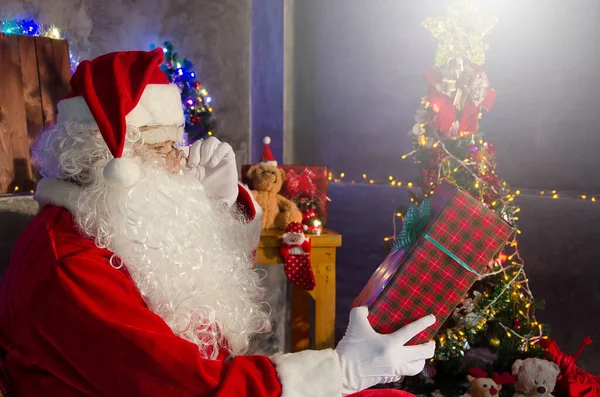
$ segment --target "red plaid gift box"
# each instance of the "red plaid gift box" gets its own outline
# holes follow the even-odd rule
[[[329,186],[328,172],[328,168],[324,166],[288,165],[278,166],[285,171],[286,177],[280,194],[289,199],[297,203],[301,210],[305,202],[313,205],[317,215],[324,225],[327,221],[327,198]],[[253,189],[252,183],[247,176],[248,171],[252,165],[243,165],[241,169],[241,177],[242,183],[246,184],[250,189]]]
[[[443,182],[429,200],[421,205],[431,206],[431,220],[423,225],[414,242],[409,246],[392,250],[370,279],[364,289],[354,301],[353,306],[369,306],[369,322],[377,332],[388,334],[409,323],[429,314],[434,314],[437,319],[436,324],[415,337],[410,344],[418,344],[430,341],[477,279],[479,274],[484,273],[488,264],[501,250],[513,231],[511,226],[467,192]],[[397,239],[411,234],[403,232]]]

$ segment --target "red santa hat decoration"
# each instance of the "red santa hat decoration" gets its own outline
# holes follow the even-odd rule
[[[258,165],[267,166],[277,166],[278,164],[273,155],[270,149],[271,138],[267,136],[263,139],[264,147],[263,153],[260,159],[259,160]]]
[[[306,231],[308,227],[298,222],[291,222],[286,228],[283,236],[284,236],[289,233],[294,233],[303,234],[305,230]]]
[[[167,76],[160,69],[165,56],[161,47],[149,52],[144,51],[114,52],[80,63],[70,81],[71,91],[69,95],[58,103],[58,123],[71,121],[96,124],[114,159],[105,166],[104,176],[107,181],[125,186],[131,186],[139,179],[140,170],[132,160],[122,157],[125,146],[127,126],[142,127],[149,127],[142,135],[145,143],[162,142],[172,140],[176,142],[181,141],[185,121],[178,86],[169,83]]]

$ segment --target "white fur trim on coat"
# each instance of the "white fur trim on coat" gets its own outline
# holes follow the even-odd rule
[[[285,354],[271,358],[272,361],[277,371],[279,379],[282,384],[282,397],[342,397],[342,388],[341,369],[337,353],[333,349],[318,350],[308,350],[296,353]]]
[[[43,178],[38,182],[34,197],[35,200],[41,205],[54,205],[63,207],[72,212],[74,210],[82,188],[70,183],[56,179],[48,178]]]
[[[126,124],[137,127],[148,126],[183,126],[185,121],[179,88],[173,84],[148,84],[145,89],[136,107],[126,116]],[[62,100],[57,104],[58,112],[57,121],[60,123],[71,121],[84,122],[95,122],[92,114],[82,95]],[[172,140],[179,141],[179,139],[173,139]]]
[[[248,194],[252,201],[254,209],[254,213],[248,215],[252,216],[251,220],[242,226],[245,230],[245,235],[248,239],[246,243],[248,247],[258,247],[260,241],[260,237],[262,232],[262,220],[263,210],[255,199],[251,191],[247,186],[242,184],[238,184],[239,188],[245,190]]]

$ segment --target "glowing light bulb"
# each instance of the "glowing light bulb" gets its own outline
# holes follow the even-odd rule
[[[412,182],[408,182],[407,186],[410,188],[412,188],[413,184]]]
[[[50,32],[52,37],[56,39],[60,39],[60,30],[58,28],[54,27],[52,27]]]
[[[393,176],[389,176],[389,180],[391,181],[395,178]]]
[[[584,200],[588,197],[586,195],[582,195],[581,198],[581,199],[585,199]]]
[[[368,177],[366,176],[368,175],[364,174],[362,175],[363,179],[366,179]]]
[[[341,178],[344,178],[345,174],[345,173],[342,172],[340,175]]]

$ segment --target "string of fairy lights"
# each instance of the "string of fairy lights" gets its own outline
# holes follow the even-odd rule
[[[343,172],[329,172],[328,178],[331,184],[349,184],[372,185],[380,186],[383,185],[394,187],[406,188],[411,189],[416,184],[413,182],[400,180],[390,174],[386,180],[379,177],[371,177],[366,173],[360,174],[355,177],[349,177]],[[550,199],[569,199],[586,200],[595,203],[600,201],[600,193],[592,194],[587,194],[570,191],[558,191],[554,189],[550,190],[540,190],[524,188],[515,189],[514,197],[521,195],[526,196],[530,196],[534,195],[546,197]]]

